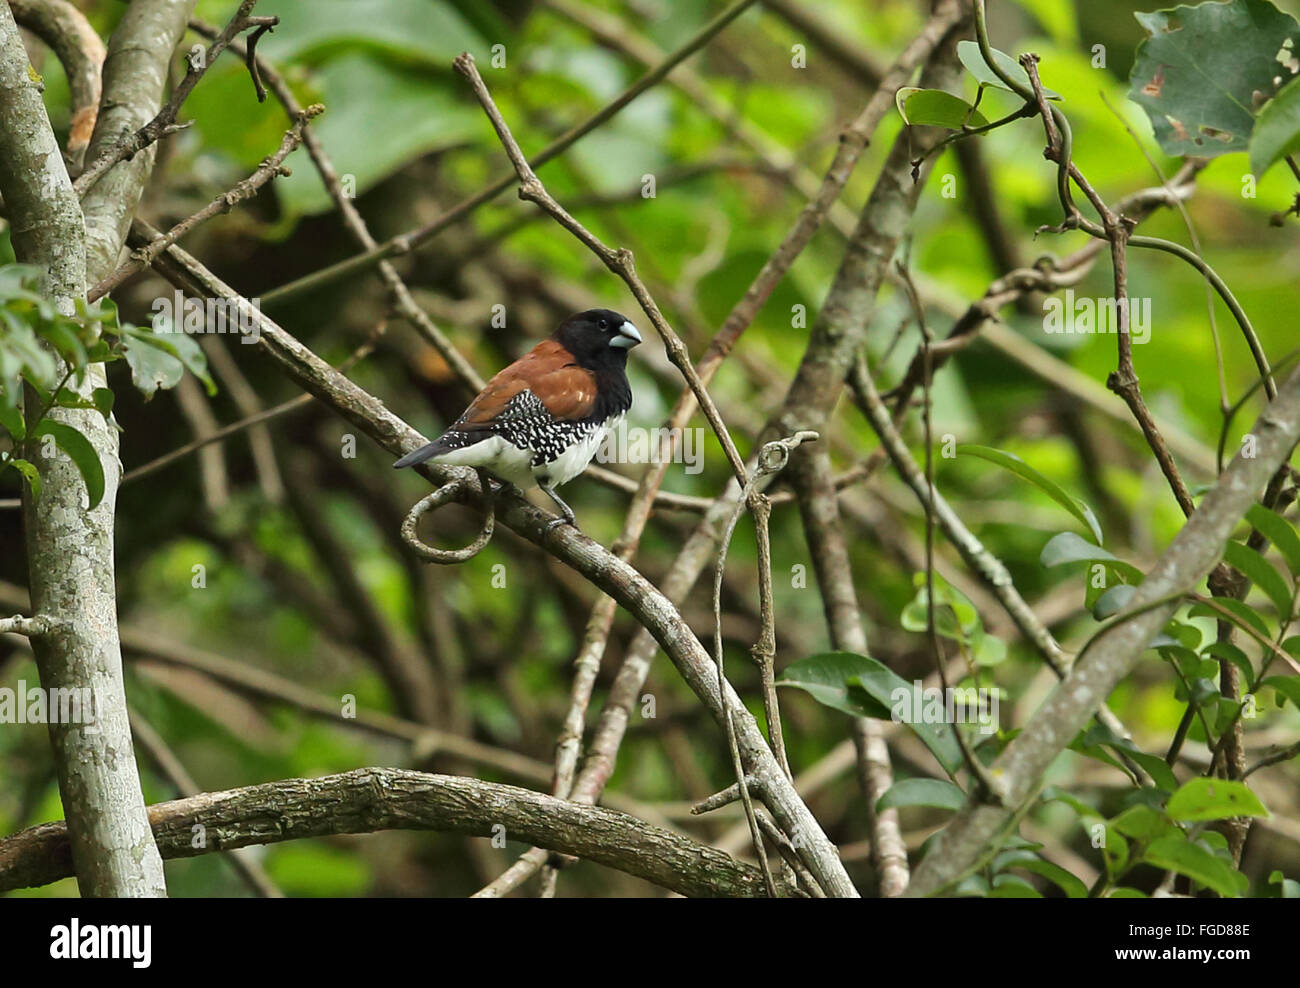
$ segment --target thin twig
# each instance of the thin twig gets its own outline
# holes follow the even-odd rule
[[[760,452],[756,469],[746,480],[740,496],[724,527],[720,541],[713,585],[714,649],[719,691],[725,693],[727,686],[724,668],[724,650],[721,623],[721,593],[726,560],[732,535],[740,516],[759,482],[765,477],[779,473],[789,461],[790,453],[802,443],[817,440],[817,433],[801,432],[785,439],[766,443]],[[755,850],[769,888],[769,894],[775,897],[775,887],[768,864],[748,787],[744,782],[746,776],[736,739],[734,722],[728,709],[725,720],[728,744],[741,798],[750,827]],[[787,765],[782,763],[786,776],[792,779]]]
[[[545,188],[519,147],[491,96],[470,54],[463,53],[452,62],[455,69],[466,77],[495,130],[518,175],[520,197],[537,204],[593,252],[609,269],[624,281],[651,321],[663,341],[668,358],[679,370],[688,383],[722,447],[734,474],[741,480],[745,477],[744,463],[735,447],[725,423],[699,377],[684,344],[669,324],[636,272],[630,250],[609,248],[561,206]]]

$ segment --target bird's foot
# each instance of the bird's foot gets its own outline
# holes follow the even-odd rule
[[[553,501],[562,513],[562,517],[554,519],[548,523],[544,530],[545,535],[561,524],[568,524],[573,526],[576,530],[581,531],[577,523],[575,514],[567,504],[556,492],[553,487],[547,484],[541,484],[541,488]]]

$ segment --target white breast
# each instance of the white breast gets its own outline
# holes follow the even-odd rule
[[[551,486],[558,486],[566,483],[583,472],[590,463],[607,434],[619,425],[624,416],[620,414],[609,419],[604,425],[594,426],[589,434],[563,452],[554,460],[539,467],[533,467],[533,474],[540,481],[549,479]]]

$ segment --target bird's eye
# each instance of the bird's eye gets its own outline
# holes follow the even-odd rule
[[[608,330],[609,324],[607,319],[601,318],[598,323],[599,327],[603,330]]]

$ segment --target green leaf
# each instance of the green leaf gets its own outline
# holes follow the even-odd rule
[[[38,326],[38,333],[43,337],[75,368],[84,367],[87,361],[87,350],[77,331],[80,327],[65,318]]]
[[[1245,876],[1204,848],[1187,840],[1184,835],[1171,835],[1154,841],[1146,850],[1142,857],[1143,861],[1156,867],[1184,875],[1226,897],[1235,897],[1243,891],[1248,883]]]
[[[999,465],[1039,488],[1084,525],[1091,533],[1099,546],[1104,540],[1100,526],[1091,508],[1082,501],[1069,495],[1064,489],[1028,465],[1018,456],[990,447],[971,444],[959,444],[956,448],[957,453],[975,456]]]
[[[1073,532],[1062,532],[1053,537],[1044,547],[1040,555],[1040,564],[1049,567],[1078,562],[1101,563],[1131,583],[1140,583],[1143,577],[1142,572],[1136,567],[1116,557],[1108,551],[1085,540]]]
[[[1007,85],[987,63],[976,41],[966,40],[958,43],[958,57],[967,70],[977,79],[982,86],[990,86],[1003,90],[1012,91]],[[1024,70],[1014,58],[995,48],[990,50],[995,61],[1010,78],[1022,83],[1026,88],[1030,88],[1030,80]],[[1061,95],[1044,87],[1044,94],[1048,100],[1061,100]]]
[[[910,125],[922,125],[943,127],[955,131],[986,126],[989,121],[968,102],[952,94],[942,90],[902,87],[896,93],[896,105],[905,122]]]
[[[936,572],[932,575],[935,594],[935,619],[936,631],[945,637],[965,643],[971,641],[983,632],[977,609],[969,599]],[[905,607],[900,616],[900,624],[905,630],[922,633],[927,630],[927,617],[928,595],[926,585],[926,573],[914,573],[913,582],[917,589],[917,594]]]
[[[1073,750],[1119,768],[1127,773],[1127,769],[1105,752],[1104,747],[1122,751],[1149,774],[1158,788],[1172,793],[1178,786],[1176,778],[1169,767],[1162,758],[1147,753],[1138,748],[1132,742],[1120,737],[1103,725],[1094,723],[1068,746]]]
[[[1127,839],[1110,825],[1104,824],[1104,842],[1101,849],[1108,875],[1113,878],[1119,875],[1129,863],[1130,853]]]
[[[1107,894],[1106,898],[1137,899],[1143,899],[1148,897],[1146,894],[1134,888],[1121,886],[1113,888]]]
[[[1256,686],[1256,692],[1259,687],[1270,687],[1291,702],[1296,708],[1300,710],[1300,676],[1273,676],[1266,678]]]
[[[1300,899],[1300,882],[1285,877],[1282,871],[1274,870],[1268,877],[1268,884],[1279,886],[1274,897],[1290,899]]]
[[[1270,99],[1296,72],[1275,56],[1300,38],[1300,23],[1265,0],[1229,0],[1134,15],[1150,35],[1138,46],[1130,78],[1129,98],[1146,110],[1161,148],[1169,155],[1209,157],[1247,149],[1260,99]]]
[[[998,665],[1006,659],[1008,654],[1007,646],[1001,639],[981,631],[974,638],[972,644],[973,658],[977,665],[987,667]]]
[[[1041,798],[1044,802],[1059,801],[1069,805],[1080,817],[1089,818],[1100,818],[1101,814],[1097,809],[1079,799],[1065,790],[1055,785],[1047,785],[1042,789]]]
[[[111,389],[103,387],[93,389],[92,394],[92,402],[96,410],[98,410],[105,419],[108,419],[113,409],[115,400],[115,394]]]
[[[1174,820],[1193,822],[1246,816],[1255,817],[1265,817],[1269,815],[1265,807],[1244,783],[1236,781],[1199,777],[1187,782],[1171,796],[1166,806],[1167,815]]]
[[[104,494],[105,482],[102,466],[94,448],[88,439],[74,427],[44,418],[31,432],[34,437],[49,435],[53,437],[56,443],[74,462],[81,474],[87,490],[88,500],[87,510],[93,510],[100,502]]]
[[[1268,625],[1260,614],[1243,602],[1234,598],[1212,597],[1213,602],[1237,619],[1237,623],[1250,626],[1265,638],[1269,637]],[[1198,603],[1189,608],[1188,615],[1194,617],[1210,617],[1217,621],[1232,621],[1218,610],[1204,603]]]
[[[1062,889],[1069,898],[1087,898],[1088,888],[1080,879],[1065,869],[1034,855],[1030,855],[1009,865],[1011,867],[1027,871],[1045,878]]]
[[[803,689],[823,704],[850,714],[905,723],[931,751],[949,774],[954,774],[963,763],[953,725],[944,722],[926,723],[924,696],[919,703],[921,710],[910,709],[918,704],[914,695],[914,687],[875,659],[849,652],[833,652],[814,656],[788,666],[777,684]]]
[[[1249,144],[1251,170],[1257,177],[1262,175],[1275,163],[1290,154],[1300,152],[1300,77],[1286,84],[1259,112]]]
[[[178,384],[184,373],[184,365],[178,357],[174,347],[162,345],[146,329],[135,333],[124,334],[123,351],[132,376],[132,381],[146,399],[151,398],[159,388],[169,389]]]
[[[872,660],[877,668],[852,678],[849,684],[861,687],[882,706],[888,706],[890,719],[907,725],[927,747],[948,773],[952,776],[962,766],[963,760],[953,725],[942,720],[936,721],[926,717],[933,705],[927,704],[924,694],[918,701],[914,684],[906,682],[882,664]]]
[[[1269,539],[1285,561],[1293,577],[1300,576],[1300,535],[1289,521],[1259,504],[1253,504],[1247,512],[1246,517],[1252,526]]]
[[[1277,609],[1280,620],[1285,623],[1291,616],[1294,603],[1290,587],[1277,570],[1256,551],[1243,543],[1230,540],[1225,547],[1224,559],[1232,566],[1239,570],[1261,589]]]
[[[1129,584],[1117,584],[1103,592],[1093,604],[1092,611],[1094,617],[1098,620],[1104,620],[1119,613],[1127,607],[1137,591],[1137,587]]]
[[[872,669],[872,660],[858,654],[846,652],[830,652],[816,655],[794,663],[785,669],[776,685],[794,687],[805,691],[821,704],[852,715],[886,719],[890,717],[889,706],[877,703],[871,696],[860,689],[853,690],[851,695],[850,680]]]
[[[1013,876],[1005,875],[999,875],[994,878],[993,885],[989,893],[988,898],[1032,898],[1039,899],[1043,898],[1042,894],[1031,886]]]
[[[1165,815],[1148,806],[1138,804],[1128,808],[1111,821],[1111,825],[1120,832],[1139,841],[1150,841],[1167,835],[1178,830],[1177,826],[1170,821]]]
[[[8,406],[4,402],[0,402],[0,427],[4,428],[15,441],[20,442],[26,437],[25,419],[21,408]]]
[[[966,794],[953,783],[943,780],[923,778],[913,778],[897,782],[878,800],[876,808],[878,812],[892,807],[925,806],[957,811],[966,804]]]
[[[36,466],[28,460],[20,458],[16,458],[9,461],[10,465],[14,466],[27,480],[32,492],[33,500],[39,500],[42,488],[40,475]]]
[[[1204,654],[1212,656],[1221,661],[1227,661],[1235,665],[1242,671],[1245,691],[1252,692],[1255,674],[1252,664],[1243,650],[1229,642],[1214,641],[1208,644],[1204,650]]]

